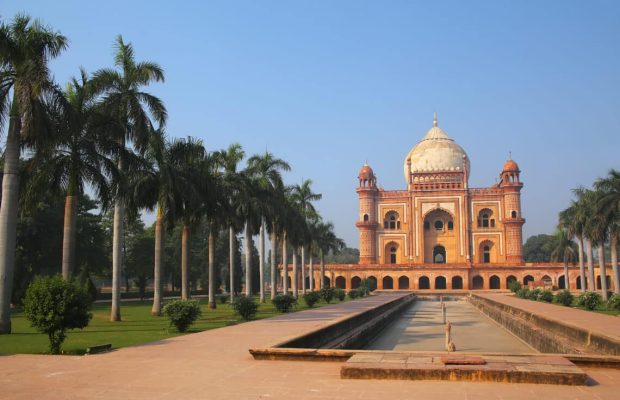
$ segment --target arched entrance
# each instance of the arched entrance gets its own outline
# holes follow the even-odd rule
[[[493,242],[489,240],[484,240],[486,241],[481,242],[478,249],[479,253],[479,263],[492,263],[496,262],[495,246]]]
[[[428,277],[424,276],[423,276],[419,278],[418,284],[418,288],[421,289],[430,289],[430,282]]]
[[[388,276],[385,276],[382,281],[383,285],[383,289],[393,289],[393,281],[392,277]]]
[[[446,278],[442,276],[437,276],[435,279],[435,289],[441,290],[446,289]]]
[[[370,276],[366,279],[370,282],[371,286],[372,289],[370,290],[374,290],[378,287],[377,284],[377,278],[374,276]]]
[[[358,288],[361,282],[361,278],[357,276],[354,276],[351,280],[351,288],[354,289]]]
[[[323,277],[324,288],[330,288],[331,286],[331,279],[326,276]],[[346,282],[343,277],[343,285],[346,285]],[[346,286],[341,287],[344,289],[345,287]]]
[[[534,277],[530,275],[526,275],[523,279],[523,285],[525,286],[529,286],[527,285],[531,284],[529,283],[534,281]]]
[[[473,277],[472,282],[472,288],[475,290],[479,289],[483,289],[484,285],[484,281],[482,277],[478,275],[477,275]]]
[[[490,277],[489,283],[490,289],[500,289],[500,279],[498,276],[494,275]]]
[[[517,278],[515,276],[511,275],[506,278],[506,287],[509,287],[510,283],[514,281],[517,281]]]
[[[565,280],[565,276],[563,275],[558,278],[558,288],[561,289],[566,289]]]
[[[433,263],[440,264],[446,263],[446,252],[445,247],[441,246],[442,245],[438,245],[434,247],[433,252]]]
[[[406,276],[400,276],[398,280],[398,289],[402,289],[401,290],[405,289],[409,289],[409,278]]]
[[[452,279],[452,289],[463,289],[463,278],[460,276],[453,276]]]
[[[346,287],[346,281],[344,277],[340,276],[338,276],[335,280],[335,282],[336,288],[343,289],[347,288]]]
[[[385,261],[383,261],[387,264],[397,264],[399,261],[399,248],[398,244],[392,241],[386,244],[384,250],[385,255],[384,257]]]
[[[580,290],[582,289],[581,275],[576,279],[576,288]],[[587,277],[585,279],[586,285],[587,287],[587,281],[588,283]]]

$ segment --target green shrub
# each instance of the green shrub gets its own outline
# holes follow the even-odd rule
[[[342,289],[335,289],[335,295],[338,300],[341,301],[345,300],[346,294],[344,290]]]
[[[284,313],[291,311],[297,303],[297,299],[291,294],[283,294],[275,296],[272,302],[277,310]]]
[[[595,292],[583,292],[577,299],[577,306],[584,307],[589,310],[593,310],[600,305],[602,300],[600,295]]]
[[[320,301],[320,293],[317,291],[312,291],[305,293],[303,296],[304,301],[309,308],[311,308],[317,303]]]
[[[193,300],[174,300],[165,304],[162,310],[163,314],[169,318],[171,326],[175,326],[179,332],[186,332],[187,330],[202,314],[199,301],[195,299]]]
[[[565,306],[569,306],[572,304],[574,297],[571,292],[567,290],[565,290],[558,292],[554,297],[554,302]]]
[[[238,314],[242,319],[246,320],[250,320],[254,318],[259,308],[259,304],[255,302],[251,297],[240,296],[235,298],[233,302],[232,307],[236,314]]]
[[[351,299],[355,299],[355,298],[359,297],[359,291],[357,289],[353,289],[349,291],[348,294]]]
[[[334,297],[334,289],[332,288],[324,288],[320,290],[320,296],[325,302],[330,303]]]
[[[366,292],[367,294],[375,290],[376,290],[377,285],[375,280],[366,279],[362,279],[360,282],[360,286],[358,287],[364,287],[368,290]]]
[[[550,290],[544,290],[538,294],[538,301],[546,302],[548,303],[552,302],[554,297],[552,291]]]
[[[219,300],[220,304],[226,304],[229,298],[229,296],[227,295],[221,295],[217,296]]]
[[[530,298],[529,297],[530,290],[526,288],[520,288],[516,293],[517,297],[524,299]]]
[[[360,286],[356,289],[358,292],[358,297],[364,297],[370,293],[370,292],[366,286]]]
[[[73,329],[81,329],[87,326],[92,316],[90,309],[91,303],[87,287],[75,281],[65,281],[60,274],[50,277],[38,277],[27,288],[23,302],[25,316],[38,331],[48,335],[51,354],[58,354],[66,337],[66,330]]]
[[[511,292],[515,293],[522,288],[522,286],[520,282],[516,280],[512,280],[514,281],[509,282],[508,287]]]
[[[530,290],[527,298],[531,300],[538,300],[538,298],[541,292],[541,289],[537,288],[536,289]]]
[[[620,310],[620,294],[617,294],[617,293],[612,295],[609,299],[607,303],[607,308],[613,310]]]

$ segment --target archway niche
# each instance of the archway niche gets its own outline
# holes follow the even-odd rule
[[[343,289],[347,288],[346,287],[346,281],[344,277],[340,276],[338,276],[335,280],[335,284],[336,288]]]
[[[423,276],[419,278],[418,283],[418,288],[421,289],[425,290],[426,289],[430,289],[430,282],[428,277],[424,276]]]
[[[383,285],[383,289],[393,289],[393,278],[389,276],[385,276],[382,281]]]
[[[329,277],[325,276],[323,277],[324,287],[326,288],[330,288],[331,286],[331,281]],[[345,285],[345,286],[341,287],[344,289],[346,285],[346,283],[343,277],[343,285]]]
[[[477,275],[473,277],[472,282],[472,289],[476,290],[479,289],[483,289],[484,285],[484,281],[482,277],[479,275]]]
[[[444,246],[438,245],[433,248],[433,263],[440,264],[446,263],[446,250]]]
[[[453,276],[452,279],[452,289],[463,289],[463,278],[460,276]]]
[[[438,290],[442,290],[447,288],[446,283],[446,278],[442,276],[437,276],[435,279],[435,286],[434,288]]]
[[[354,289],[358,288],[359,287],[361,282],[361,278],[357,276],[354,276],[351,280],[351,288]]]
[[[529,283],[534,281],[534,277],[530,275],[526,275],[523,279],[523,285],[525,286],[529,286],[527,285],[531,284]]]
[[[490,277],[489,284],[490,289],[500,289],[500,279],[497,275],[493,275]]]
[[[506,287],[508,288],[511,282],[517,281],[517,278],[515,276],[511,275],[509,275],[506,279]]]
[[[566,289],[565,280],[565,276],[563,275],[558,278],[558,288],[561,289]]]
[[[402,289],[401,290],[405,289],[409,289],[409,278],[406,276],[400,276],[398,280],[398,289]]]

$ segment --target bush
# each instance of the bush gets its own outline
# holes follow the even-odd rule
[[[522,286],[520,282],[516,280],[512,280],[514,281],[509,282],[508,287],[511,292],[515,293],[522,288]]]
[[[584,307],[589,310],[593,310],[599,306],[602,300],[599,294],[595,292],[583,292],[577,299],[577,306]]]
[[[538,294],[538,301],[540,301],[549,303],[553,301],[554,296],[551,290],[544,290]]]
[[[174,325],[179,332],[186,332],[187,330],[202,314],[199,301],[194,299],[195,300],[174,300],[165,304],[162,310],[163,314],[169,318],[171,327]]]
[[[346,294],[344,290],[342,289],[335,289],[335,295],[338,300],[341,301],[345,300]]]
[[[530,298],[529,297],[530,290],[526,288],[520,288],[516,293],[517,297],[524,299]]]
[[[297,303],[297,299],[291,294],[283,294],[275,296],[272,302],[277,310],[284,313],[291,311]]]
[[[360,286],[356,289],[358,292],[358,297],[364,297],[370,293],[369,289],[365,286]]]
[[[565,290],[558,292],[554,297],[554,302],[565,306],[569,306],[572,304],[574,297],[571,292],[567,290]]]
[[[311,308],[317,303],[320,301],[320,293],[317,291],[312,291],[305,293],[303,296],[304,301],[309,308]]]
[[[325,302],[330,303],[331,301],[334,297],[334,289],[332,288],[324,288],[320,290],[320,296]]]
[[[620,294],[617,294],[617,293],[612,295],[609,299],[607,303],[607,308],[613,310],[620,310]]]
[[[355,299],[355,298],[359,297],[359,291],[357,289],[353,289],[348,292],[348,294],[351,299]]]
[[[217,296],[219,300],[220,304],[226,304],[229,298],[229,296],[227,295],[221,295]]]
[[[541,289],[537,288],[536,289],[530,290],[527,298],[531,300],[538,300],[538,298],[541,292]]]
[[[363,287],[367,289],[366,292],[368,294],[376,289],[377,286],[376,281],[368,279],[364,279],[360,281],[360,286],[358,287]]]
[[[255,302],[252,298],[244,296],[240,296],[235,298],[233,302],[232,307],[236,314],[238,314],[242,319],[246,320],[250,320],[254,318],[259,308],[259,304]]]
[[[25,316],[37,330],[48,335],[51,354],[58,354],[66,337],[66,330],[73,329],[81,329],[87,326],[92,316],[90,309],[91,303],[87,287],[75,281],[66,281],[59,274],[51,277],[38,277],[27,288],[23,302]]]

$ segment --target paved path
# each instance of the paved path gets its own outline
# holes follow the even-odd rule
[[[521,299],[515,296],[504,294],[476,293],[481,297],[487,298],[496,301],[533,313],[570,325],[587,329],[590,331],[617,338],[620,341],[620,317],[608,315],[546,303],[529,300]]]
[[[396,320],[379,335],[367,348],[375,350],[420,351],[445,351],[445,327],[441,313],[441,303],[437,301],[416,301]],[[458,352],[470,352],[483,353],[492,352],[515,353],[533,353],[538,352],[480,312],[466,300],[445,301],[447,320],[452,324],[452,338]]]
[[[342,380],[339,375],[342,363],[332,362],[258,361],[251,357],[247,349],[269,345],[313,327],[317,327],[333,320],[392,299],[396,295],[382,294],[373,297],[229,327],[187,335],[145,345],[122,349],[106,354],[85,357],[26,355],[0,356],[0,399],[184,399],[326,399],[466,399],[519,399],[530,398],[567,399],[617,399],[620,388],[620,371],[605,369],[587,371],[598,383],[589,387],[562,387],[551,385],[417,381],[360,381]]]

